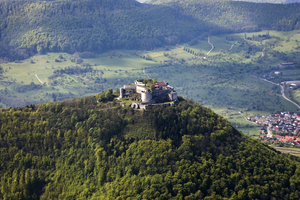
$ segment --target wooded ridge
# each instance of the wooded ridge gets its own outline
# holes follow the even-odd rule
[[[164,45],[174,45],[178,43],[189,41],[203,33],[220,34],[218,33],[255,31],[263,28],[281,30],[291,30],[300,28],[299,16],[300,10],[299,4],[261,4],[221,0],[211,1],[205,0],[197,1],[193,0],[185,1],[172,0],[154,1],[144,4],[131,0],[114,0],[110,1],[104,0],[85,0],[26,1],[0,1],[0,31],[1,35],[0,50],[1,57],[12,57],[12,60],[23,59],[35,53],[56,52],[62,51],[71,53],[88,51],[93,52],[102,52],[111,49],[151,49]]]
[[[0,199],[125,199],[129,198],[140,199],[220,199],[224,198],[241,199],[299,199],[300,179],[299,163],[293,157],[286,157],[267,146],[242,134],[223,118],[209,109],[193,102],[182,99],[179,105],[165,106],[159,106],[143,111],[120,107],[117,102],[109,100],[115,97],[111,89],[104,93],[82,98],[17,108],[5,109],[0,109],[0,171],[1,179]]]

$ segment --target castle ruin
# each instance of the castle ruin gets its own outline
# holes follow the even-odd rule
[[[135,83],[125,85],[121,88],[120,89],[120,94],[119,99],[128,98],[134,94],[140,94],[140,96],[136,97],[134,102],[131,105],[131,107],[140,108],[146,108],[146,106],[151,105],[167,102],[171,104],[178,102],[177,93],[174,89],[174,88],[169,85],[164,81],[152,83],[154,87],[152,85],[152,92],[149,85],[150,84],[144,83],[144,80],[137,80],[133,82]],[[151,79],[147,79],[150,83],[154,81]]]

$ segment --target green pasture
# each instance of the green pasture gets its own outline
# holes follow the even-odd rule
[[[251,136],[253,135],[253,136],[255,135],[256,136],[260,135],[260,128],[258,127],[238,127],[237,129],[241,131],[242,131],[243,134]]]
[[[299,110],[295,105],[290,102],[285,100],[282,96],[280,96],[280,100],[284,107],[284,110],[290,111],[294,111]]]
[[[300,103],[300,88],[297,89],[292,91],[294,92],[292,93],[295,100],[299,101]]]
[[[157,63],[140,58],[134,55],[126,54],[128,55],[120,57],[114,56],[116,57],[108,56],[102,56],[94,58],[84,59],[83,58],[84,62],[97,64],[98,65],[93,68],[97,69],[101,69],[118,70],[122,70],[126,71],[134,69],[139,69],[147,67],[151,67],[157,65]]]
[[[76,63],[71,62],[72,55],[64,53],[61,54],[64,59],[60,59],[59,58],[60,54],[58,53],[49,53],[46,55],[36,55],[30,58],[17,63],[13,62],[1,63],[1,66],[4,70],[4,77],[0,83],[0,89],[4,90],[6,88],[8,92],[5,97],[17,100],[26,104],[37,103],[41,103],[47,101],[51,101],[52,99],[50,94],[59,92],[60,93],[72,93],[74,97],[84,96],[88,94],[94,94],[106,89],[120,87],[129,81],[131,82],[138,77],[142,78],[146,77],[141,69],[157,65],[155,62],[146,60],[134,55],[130,52],[125,51],[122,56],[108,56],[104,55],[91,59],[84,59],[84,63],[89,63],[95,70],[102,70],[103,74],[99,72],[81,74],[77,75],[69,75],[65,74],[52,80],[49,78],[55,69],[61,69],[70,66],[76,66]],[[16,92],[14,88],[24,85],[28,85],[32,82],[38,85],[39,84],[46,83],[40,90],[26,91],[28,92],[20,93]],[[106,82],[99,85],[94,83],[96,76],[102,80],[106,78]],[[61,60],[59,62],[55,62],[55,58]],[[55,86],[53,83],[54,81],[58,83]],[[39,82],[38,78],[39,78],[42,83]]]

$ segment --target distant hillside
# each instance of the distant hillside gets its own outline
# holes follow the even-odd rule
[[[299,199],[300,171],[298,163],[280,154],[273,149],[243,135],[234,128],[223,118],[210,110],[192,102],[181,99],[181,103],[170,107],[160,106],[143,111],[120,107],[117,102],[107,101],[106,97],[111,98],[111,90],[104,94],[71,100],[12,109],[0,109],[0,173],[1,177],[0,188],[0,199],[106,199],[244,199]]]
[[[201,19],[211,25],[212,33],[217,33],[229,31],[253,31],[265,28],[285,31],[286,30],[300,29],[300,4],[260,4],[254,3],[223,0],[189,0],[185,1],[177,0],[151,0],[147,3],[170,6],[172,7],[181,13],[192,17],[196,19]]]
[[[263,3],[271,3],[280,4],[295,3],[299,3],[300,1],[300,0],[231,0],[234,1],[241,1],[248,2]]]
[[[87,51],[102,52],[111,49],[151,49],[163,45],[174,45],[181,42],[186,42],[201,34],[209,31],[213,34],[228,32],[240,32],[258,30],[262,28],[281,30],[300,29],[300,4],[288,4],[284,5],[274,4],[260,4],[219,0],[212,1],[204,0],[189,0],[185,1],[177,0],[153,0],[148,3],[140,3],[134,0],[65,0],[45,1],[24,0],[20,1],[0,1],[0,57],[10,57],[10,60],[22,59],[35,53],[54,52],[62,51],[71,53]],[[27,49],[27,51],[19,50],[20,48]]]
[[[199,33],[207,31],[207,25],[200,27],[195,25],[201,20],[196,20],[188,16],[182,15],[170,7],[153,5],[142,4],[134,0],[113,0],[109,1],[103,0],[76,0],[72,1],[62,0],[54,1],[8,1],[0,2],[0,24],[1,40],[7,44],[16,47],[33,49],[40,53],[47,51],[61,51],[73,53],[77,51],[88,51],[101,52],[109,49],[124,48],[128,49],[132,48],[149,49],[162,45],[173,44],[180,42],[189,40]]]

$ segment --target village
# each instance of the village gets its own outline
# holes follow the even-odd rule
[[[250,116],[247,117],[248,120],[254,122],[259,125],[261,125],[261,132],[260,139],[263,141],[271,143],[279,143],[277,142],[285,143],[289,143],[293,145],[300,145],[300,112],[283,111],[279,114],[274,114],[262,116],[258,116],[254,117]]]

